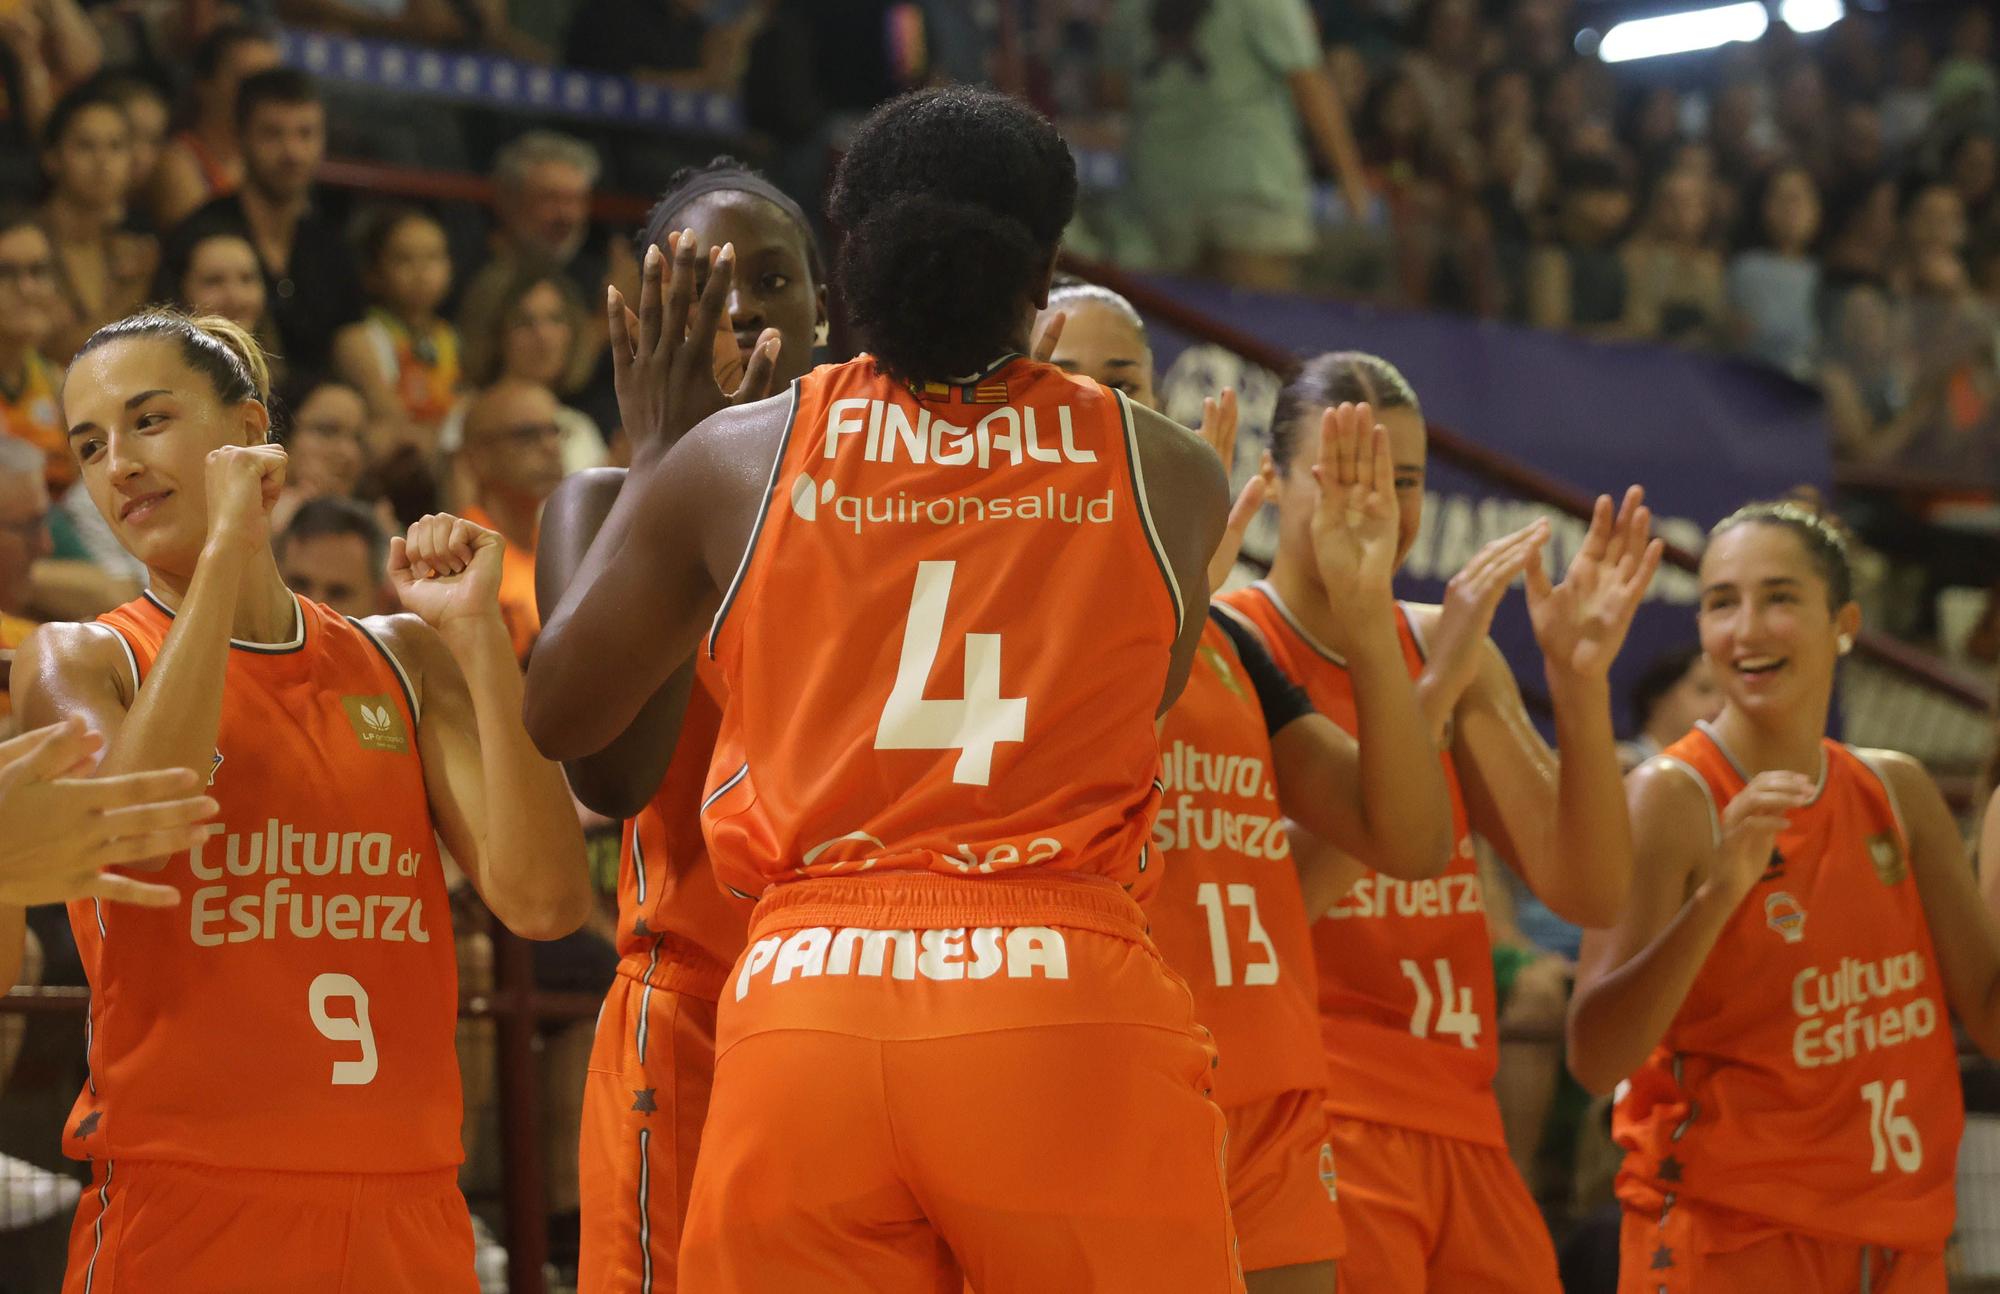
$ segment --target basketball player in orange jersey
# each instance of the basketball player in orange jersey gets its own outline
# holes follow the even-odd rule
[[[870,354],[808,374],[786,394],[705,420],[624,490],[538,649],[530,674],[528,723],[547,754],[570,759],[611,742],[679,663],[698,648],[719,667],[729,690],[703,812],[712,865],[724,885],[761,898],[717,1015],[717,1075],[680,1258],[683,1287],[707,1291],[957,1291],[964,1279],[983,1294],[1098,1288],[1240,1291],[1223,1178],[1224,1118],[1207,1097],[1213,1059],[1183,986],[1155,953],[1129,891],[1158,873],[1148,836],[1160,793],[1156,719],[1180,692],[1205,624],[1206,566],[1226,519],[1227,492],[1215,455],[1188,431],[1095,385],[1022,357],[1076,193],[1073,161],[1058,132],[1028,107],[990,92],[957,87],[905,95],[870,114],[839,165],[829,213],[846,234],[838,276]],[[735,256],[725,247],[686,343],[693,249],[682,244],[667,301],[643,300],[634,378],[721,404],[707,353]]]
[[[1764,1290],[1817,1294],[1941,1294],[1948,1287],[1944,1251],[1955,1221],[1955,1164],[1964,1117],[1950,1011],[1987,1055],[2000,1054],[2000,930],[1981,902],[1951,813],[1923,766],[1899,752],[1846,748],[1825,736],[1836,666],[1861,626],[1844,541],[1825,521],[1794,503],[1748,505],[1715,527],[1700,568],[1699,639],[1724,695],[1723,711],[1629,776],[1637,864],[1632,902],[1614,929],[1586,933],[1569,1023],[1570,1066],[1583,1085],[1601,1092],[1623,1081],[1613,1131],[1627,1153],[1617,1186],[1624,1209],[1620,1290],[1629,1294]]]
[[[676,1258],[713,1077],[716,1001],[744,943],[750,902],[729,896],[715,883],[701,835],[699,808],[721,710],[707,674],[688,694],[676,741],[674,688],[663,688],[609,748],[567,765],[573,790],[590,808],[625,822],[618,885],[619,972],[599,1020],[585,1089],[580,1170],[582,1221],[579,1288],[584,1294],[670,1294],[676,1287]],[[717,377],[740,402],[801,378],[810,368],[816,330],[825,322],[824,273],[808,219],[795,204],[756,172],[726,158],[673,176],[642,232],[644,274],[659,292],[667,257],[692,238],[698,267],[728,244],[738,263],[717,343]],[[629,476],[623,468],[600,468],[569,476],[545,507],[537,566],[538,596],[544,617],[551,615]],[[619,383],[623,419],[639,471],[666,449],[643,393]],[[608,304],[629,353],[638,324],[614,289]]]
[[[1397,512],[1386,438],[1366,405],[1344,405],[1325,416],[1352,420],[1380,443],[1363,467],[1362,505],[1369,524],[1357,573],[1346,532],[1334,528],[1316,537],[1315,560],[1344,615],[1334,627],[1355,679],[1357,742],[1314,710],[1304,691],[1281,674],[1254,631],[1216,607],[1188,684],[1163,723],[1166,799],[1153,833],[1167,865],[1160,888],[1146,904],[1156,944],[1190,985],[1198,1018],[1213,1032],[1219,1056],[1215,1097],[1230,1123],[1228,1183],[1250,1294],[1331,1291],[1344,1242],[1335,1198],[1311,934],[1300,887],[1307,856],[1290,851],[1285,816],[1394,876],[1418,881],[1442,871],[1454,842],[1442,769],[1424,730],[1400,647],[1391,582],[1397,547]],[[1067,316],[1052,362],[1152,404],[1152,357],[1141,318],[1122,296],[1096,285],[1078,285],[1052,291],[1049,306]],[[1232,512],[1232,529],[1263,501],[1263,478],[1252,478]],[[1212,587],[1228,576],[1238,545],[1225,541],[1209,571]],[[1234,434],[1213,442],[1228,464]],[[1387,829],[1371,837],[1371,820]]]
[[[453,946],[437,838],[507,925],[528,937],[556,937],[579,924],[589,900],[581,837],[559,769],[538,757],[520,722],[521,683],[497,604],[500,538],[452,517],[428,517],[392,546],[390,573],[410,615],[349,622],[284,587],[270,546],[269,515],[283,485],[284,452],[266,442],[265,366],[254,342],[230,323],[160,312],[133,316],[95,332],[70,368],[63,397],[68,439],[92,499],[124,546],[148,566],[151,592],[90,624],[44,626],[24,647],[13,676],[17,707],[32,725],[80,714],[108,742],[101,769],[195,767],[221,807],[218,833],[165,861],[157,879],[181,892],[177,908],[141,910],[74,902],[70,916],[94,992],[88,1039],[90,1074],[65,1133],[65,1151],[94,1165],[73,1230],[67,1292],[469,1291],[475,1288],[470,1220],[454,1179],[461,1154]]]
[[[1588,533],[1562,584],[1552,586],[1540,563],[1549,528],[1541,520],[1486,547],[1450,582],[1445,605],[1401,607],[1400,645],[1451,788],[1458,844],[1444,876],[1414,883],[1366,874],[1313,927],[1342,1213],[1349,1239],[1342,1283],[1371,1294],[1460,1290],[1557,1291],[1554,1249],[1533,1200],[1508,1156],[1491,1084],[1496,1065],[1496,1007],[1490,945],[1469,836],[1476,829],[1496,846],[1553,909],[1584,925],[1607,925],[1619,915],[1629,879],[1630,852],[1606,676],[1659,560],[1660,546],[1647,540],[1650,518],[1635,487],[1614,519],[1610,499],[1600,499]],[[1375,356],[1346,352],[1319,356],[1284,389],[1273,421],[1272,452],[1280,473],[1280,543],[1270,578],[1225,599],[1260,630],[1275,660],[1336,723],[1354,722],[1354,679],[1332,636],[1346,609],[1326,596],[1309,537],[1315,491],[1297,459],[1324,407],[1367,399],[1389,432],[1400,504],[1399,562],[1414,541],[1421,517],[1425,432],[1417,397],[1393,365]],[[1522,573],[1555,713],[1561,760],[1554,758],[1529,721],[1510,671],[1486,635],[1498,600]]]

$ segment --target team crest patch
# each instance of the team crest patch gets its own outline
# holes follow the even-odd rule
[[[1212,667],[1228,689],[1240,699],[1248,700],[1243,688],[1220,651],[1212,647],[1203,646],[1200,650],[1201,658]]]
[[[1334,1155],[1329,1144],[1323,1142],[1319,1154],[1319,1177],[1331,1201],[1338,1202],[1337,1175]]]
[[[1868,848],[1871,862],[1880,881],[1888,887],[1898,884],[1907,876],[1907,862],[1901,842],[1893,832],[1885,832],[1869,837]]]
[[[1806,912],[1798,900],[1787,892],[1777,892],[1767,897],[1764,906],[1768,925],[1788,943],[1795,944],[1803,941]]]
[[[408,736],[400,713],[392,698],[385,696],[350,696],[342,698],[342,705],[363,749],[388,753],[408,753]]]

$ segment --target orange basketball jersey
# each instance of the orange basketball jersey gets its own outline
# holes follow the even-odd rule
[[[1184,605],[1152,531],[1129,406],[1120,394],[1014,355],[966,385],[911,389],[862,358],[813,371],[792,386],[790,418],[752,540],[707,642],[729,691],[703,811],[713,864],[724,883],[749,896],[779,881],[876,869],[983,875],[1025,868],[1100,874],[1135,887],[1148,866],[1147,832],[1158,798],[1159,749],[1153,723]]]
[[[460,1162],[460,1086],[454,1046],[457,994],[453,937],[417,740],[418,716],[404,672],[372,634],[320,605],[299,598],[300,631],[283,646],[231,643],[209,792],[220,804],[219,827],[202,846],[173,857],[155,879],[181,890],[179,906],[153,910],[84,900],[68,907],[92,991],[88,1039],[89,1080],[66,1129],[65,1152],[73,1157],[154,1159],[220,1167],[338,1173],[399,1173],[448,1168]],[[99,618],[126,646],[135,678],[144,680],[171,626],[170,612],[146,595]]]
[[[1410,883],[1370,872],[1311,928],[1318,971],[1321,1028],[1330,1075],[1329,1106],[1336,1114],[1501,1147],[1506,1144],[1491,1086],[1497,1064],[1496,1001],[1483,899],[1455,765],[1448,752],[1442,758],[1452,806],[1457,848],[1443,876]],[[1351,733],[1357,721],[1351,679],[1341,658],[1304,631],[1269,584],[1261,582],[1222,598],[1258,629],[1280,669],[1307,690],[1317,710]],[[1421,673],[1424,657],[1406,611],[1399,608],[1399,631],[1412,677]]]
[[[1613,1132],[1628,1152],[1619,1181],[1619,1196],[1633,1209],[1656,1210],[1668,1193],[1682,1194],[1818,1236],[1901,1249],[1941,1248],[1954,1227],[1954,1169],[1964,1118],[1956,1054],[1943,985],[1893,795],[1875,770],[1845,746],[1825,741],[1823,780],[1816,800],[1790,817],[1766,872],[1723,930],[1662,1043],[1621,1092]],[[1700,784],[1711,805],[1709,828],[1719,840],[1720,815],[1747,780],[1705,724],[1661,755]]]
[[[750,903],[722,892],[711,871],[700,821],[701,800],[722,712],[710,685],[721,686],[706,656],[697,658],[697,674],[673,756],[659,790],[641,813],[625,824],[618,888],[620,970],[656,988],[688,993],[713,1001],[746,942]]]
[[[1313,956],[1307,922],[1274,784],[1272,747],[1254,686],[1227,634],[1210,620],[1185,689],[1166,718],[1160,734],[1165,792],[1152,839],[1165,864],[1158,889],[1145,905],[1152,937],[1166,961],[1185,978],[1195,998],[1196,1018],[1212,1032],[1221,1059],[1213,1095],[1226,1110],[1289,1091],[1324,1090],[1328,1078],[1318,1040]]]

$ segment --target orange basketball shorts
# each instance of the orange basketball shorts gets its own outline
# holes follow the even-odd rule
[[[682,1288],[709,1294],[958,1294],[967,1280],[981,1294],[1043,1294],[1057,1290],[1225,1292],[1242,1290],[1224,1180],[1225,1119],[1208,1097],[1215,1054],[1193,1016],[1191,995],[1146,939],[1141,911],[1116,885],[1090,878],[879,876],[790,882],[767,895],[752,918],[751,942],[722,993],[715,1086],[680,1257]]]
[[[621,973],[615,979],[599,1018],[585,1084],[580,1141],[580,1212],[579,1294],[671,1294],[676,1289],[677,1254],[714,1072],[716,1003],[708,997],[652,986]]]
[[[478,1294],[470,1216],[452,1170],[387,1176],[254,1171],[152,1162],[98,1161],[72,1227],[64,1294],[336,1294]]]
[[[1782,1229],[1764,1220],[1682,1199],[1659,1212],[1625,1210],[1621,1227],[1619,1294],[1703,1294],[1707,1291],[1782,1291],[1786,1294],[1944,1294],[1949,1286],[1944,1251],[1897,1251],[1820,1238]]]
[[[1330,1144],[1330,1125],[1322,1091],[1292,1091],[1224,1111],[1228,1135],[1228,1188],[1245,1272],[1336,1260],[1346,1252],[1346,1238],[1336,1197],[1335,1159]]]
[[[1335,1116],[1332,1137],[1341,1212],[1349,1243],[1340,1271],[1341,1288],[1383,1294],[1561,1294],[1557,1259],[1546,1225],[1527,1188],[1504,1149],[1391,1126]]]

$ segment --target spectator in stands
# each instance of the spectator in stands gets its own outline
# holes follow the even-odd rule
[[[42,349],[61,315],[54,250],[47,235],[27,209],[0,207],[0,436],[27,443],[43,456],[46,486],[51,497],[63,503],[50,518],[57,560],[39,566],[35,603],[52,618],[89,618],[137,594],[139,577],[129,564],[107,554],[118,545],[92,507],[83,493],[72,490],[78,475],[57,402],[63,368],[47,359]]]
[[[1629,771],[1685,735],[1699,722],[1713,720],[1720,711],[1722,698],[1706,659],[1696,643],[1662,652],[1643,669],[1628,692],[1628,716],[1634,736],[1620,746],[1620,760]]]
[[[276,0],[275,8],[279,19],[314,28],[362,37],[436,45],[460,44],[474,33],[465,12],[450,0]]]
[[[132,185],[129,119],[117,98],[90,84],[62,97],[47,120],[41,160],[50,190],[38,213],[54,247],[57,290],[64,311],[47,345],[50,358],[64,362],[93,330],[132,312],[147,299],[160,254],[156,239],[123,229]]]
[[[0,148],[0,157],[10,152],[23,159],[32,156],[43,136],[45,123],[59,96],[96,73],[103,60],[102,42],[76,0],[17,0],[0,11],[0,83],[4,84],[4,104],[0,104],[13,148]],[[10,177],[24,184],[30,178],[26,173]]]
[[[354,387],[328,379],[312,385],[292,401],[284,442],[288,455],[286,481],[271,520],[280,529],[305,502],[324,497],[358,499],[361,494],[370,441],[370,417],[365,398]],[[385,515],[379,505],[375,510],[386,534],[396,521],[392,511]]]
[[[2000,71],[1996,71],[1993,58],[1993,16],[1986,5],[1974,3],[1963,6],[1952,26],[1947,59],[1938,67],[1932,86],[1933,112],[1938,117],[1962,116],[1990,120],[2000,114]]]
[[[534,560],[542,505],[562,479],[561,436],[556,398],[546,387],[508,378],[476,394],[466,412],[464,460],[472,494],[457,511],[468,520],[499,532],[505,540],[500,603],[518,656],[524,663],[541,626],[534,591]]]
[[[291,369],[281,353],[270,313],[262,268],[254,246],[243,234],[219,227],[211,232],[167,243],[151,296],[154,301],[174,302],[198,314],[212,314],[227,318],[249,331],[264,349],[274,388],[283,388]]]
[[[575,370],[576,355],[585,335],[583,304],[567,276],[546,264],[500,260],[483,269],[465,290],[459,314],[467,385],[480,391],[505,378],[525,381],[562,393]],[[585,413],[563,404],[558,409],[563,475],[606,464],[610,456],[604,434]],[[461,400],[447,416],[439,432],[439,451],[453,454],[463,445],[465,416],[469,401]]]
[[[1895,181],[1884,177],[1861,181],[1829,194],[1820,256],[1823,292],[1837,300],[1838,294],[1857,284],[1885,288],[1889,281],[1890,261],[1897,235],[1897,191]]]
[[[170,108],[164,92],[153,81],[131,73],[108,73],[97,78],[90,84],[116,101],[124,110],[130,129],[131,174],[126,216],[126,227],[157,234],[147,196],[152,192],[163,155],[170,118]]]
[[[148,205],[160,229],[171,229],[209,201],[233,193],[244,180],[244,165],[237,98],[240,85],[250,77],[279,65],[281,58],[274,31],[258,24],[226,23],[215,28],[194,50],[191,59],[190,111],[184,126],[170,141],[161,155]]]
[[[1876,105],[1867,101],[1849,100],[1838,108],[1838,126],[1833,135],[1831,159],[1832,187],[1836,189],[1868,184],[1880,178],[1888,166],[1880,112]]]
[[[433,217],[412,206],[384,206],[365,212],[357,224],[356,245],[365,288],[371,303],[364,319],[341,329],[334,340],[334,367],[340,376],[366,396],[375,425],[383,434],[378,453],[407,442],[428,453],[436,448],[438,427],[455,403],[461,380],[460,342],[457,330],[438,313],[450,292],[452,268],[445,231]]]
[[[1473,0],[1428,0],[1417,16],[1420,46],[1403,59],[1403,69],[1414,81],[1424,103],[1426,116],[1433,130],[1445,134],[1472,130],[1478,89],[1477,78],[1481,62],[1479,5]]]
[[[1934,62],[1928,42],[1920,31],[1907,30],[1896,40],[1894,48],[1892,81],[1880,102],[1885,146],[1892,154],[1900,154],[1911,148],[1920,140],[1928,125],[1932,108],[1931,87]]]
[[[1706,347],[1718,344],[1724,338],[1726,315],[1723,260],[1713,241],[1713,181],[1692,167],[1679,167],[1658,176],[1640,232],[1625,245],[1624,260],[1631,299],[1628,314],[1637,335],[1671,343]]]
[[[1820,375],[1836,460],[1845,463],[1877,465],[1898,461],[1921,430],[1937,419],[1942,393],[1942,369],[1924,370],[1902,336],[1906,325],[1881,287],[1861,283],[1842,292],[1832,314],[1827,356]]]
[[[1767,171],[1745,213],[1752,226],[1744,249],[1731,260],[1728,273],[1728,290],[1739,347],[1751,357],[1806,381],[1814,377],[1819,356],[1818,301],[1821,269],[1810,253],[1822,223],[1819,190],[1810,173],[1800,164],[1784,164]]]
[[[1107,93],[1114,104],[1131,103],[1126,161],[1128,210],[1148,246],[1132,258],[1155,268],[1184,271],[1198,266],[1241,287],[1284,290],[1295,285],[1301,257],[1315,245],[1310,166],[1299,136],[1301,124],[1327,170],[1338,176],[1350,213],[1369,212],[1371,197],[1347,119],[1322,60],[1314,19],[1304,0],[1117,0],[1105,41],[1113,66],[1107,72]]]
[[[1528,320],[1539,327],[1571,330],[1602,337],[1631,336],[1633,327],[1628,317],[1631,299],[1625,264],[1617,249],[1633,209],[1630,183],[1621,166],[1609,157],[1583,156],[1564,162],[1555,188],[1558,211],[1555,243],[1537,248],[1529,260],[1526,297]]]
[[[267,300],[282,354],[296,373],[326,371],[336,330],[361,316],[360,278],[339,227],[313,206],[313,180],[324,155],[326,115],[311,77],[292,69],[272,68],[245,79],[236,95],[244,169],[241,189],[209,202],[176,231],[171,241],[191,240],[221,229],[246,237],[256,249],[264,275]]]
[[[325,495],[304,503],[276,537],[275,555],[287,585],[300,596],[323,603],[345,617],[362,618],[383,613],[392,603],[386,580],[387,540],[367,508],[351,499]]]
[[[591,197],[602,170],[597,152],[579,139],[553,131],[535,130],[515,137],[496,154],[494,173],[496,225],[491,242],[495,257],[550,264],[566,272],[583,302],[600,303],[608,281],[637,286],[636,261],[621,241],[592,236]],[[585,357],[592,362],[604,345],[601,309],[593,313],[592,343]]]
[[[0,209],[0,431],[34,446],[45,455],[47,486],[52,495],[60,496],[77,478],[76,464],[67,451],[65,428],[56,402],[63,370],[41,352],[57,323],[61,309],[53,247],[48,235],[25,209]]]

